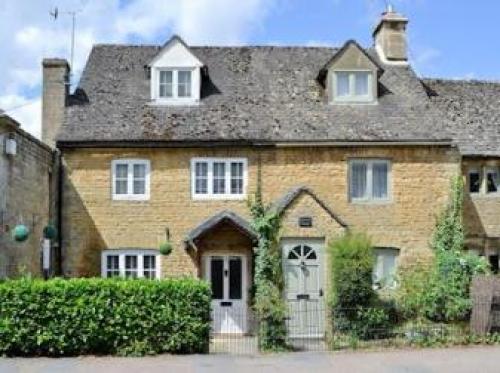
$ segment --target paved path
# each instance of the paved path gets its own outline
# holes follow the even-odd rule
[[[322,373],[345,372],[352,373],[365,372],[416,373],[439,372],[467,373],[500,372],[500,347],[474,347],[466,348],[416,350],[400,350],[377,352],[301,353],[274,355],[259,357],[243,357],[220,355],[171,356],[167,355],[147,358],[120,358],[98,357],[70,358],[52,359],[44,358],[22,359],[0,359],[0,372],[36,372],[59,373],[88,372],[92,373],[135,372],[174,372],[187,373],[210,372],[216,373],[231,372],[239,373],[282,372],[288,373],[301,372]]]

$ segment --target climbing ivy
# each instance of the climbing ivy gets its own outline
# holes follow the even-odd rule
[[[286,304],[283,298],[284,283],[281,262],[281,254],[279,245],[280,218],[277,213],[263,204],[261,192],[260,183],[258,183],[258,188],[254,199],[250,205],[250,209],[253,220],[252,224],[254,229],[258,234],[258,242],[255,251],[255,266],[254,281],[255,285],[254,308],[260,322],[259,331],[259,346],[262,351],[278,351],[286,349],[286,328],[285,321],[287,314]]]

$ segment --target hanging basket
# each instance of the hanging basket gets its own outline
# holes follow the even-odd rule
[[[27,240],[29,236],[29,230],[25,225],[19,224],[21,225],[16,225],[14,229],[13,230],[12,235],[13,239],[17,242],[23,242]]]
[[[161,243],[159,247],[159,250],[162,255],[166,256],[170,255],[173,249],[173,246],[171,242],[170,241],[166,241],[162,243]]]
[[[55,238],[57,233],[56,229],[52,225],[48,225],[44,227],[43,231],[43,235],[45,239],[49,239],[51,240]]]

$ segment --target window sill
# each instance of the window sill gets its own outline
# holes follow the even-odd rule
[[[499,198],[500,200],[500,192],[496,192],[498,193],[469,193],[470,196],[472,200],[476,199],[480,200],[481,199],[495,199]]]
[[[352,200],[352,198],[349,202],[350,204],[355,205],[367,205],[380,206],[389,205],[393,204],[394,201],[390,199],[386,200]]]
[[[112,198],[113,201],[148,201],[150,198],[150,196],[148,195],[113,195]]]
[[[192,195],[192,200],[195,201],[225,201],[223,200],[232,201],[239,201],[247,199],[246,195]]]
[[[201,102],[197,99],[191,98],[189,99],[154,99],[151,101],[147,103],[147,105],[156,107],[167,106],[199,106]]]
[[[329,103],[332,105],[346,106],[353,105],[353,106],[368,105],[373,106],[378,105],[378,101],[376,100],[366,100],[368,101],[360,100],[354,100],[352,101],[348,100],[331,100]]]

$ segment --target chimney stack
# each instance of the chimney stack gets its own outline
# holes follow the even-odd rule
[[[374,41],[376,50],[383,62],[387,63],[406,64],[408,60],[407,45],[406,27],[408,23],[408,18],[396,12],[390,4],[387,9],[382,15],[381,19],[373,32]]]
[[[64,112],[69,92],[69,79],[70,67],[67,61],[63,59],[52,59],[44,59],[42,63],[43,69],[42,116],[42,141],[52,147],[55,147],[55,139],[64,119]]]

